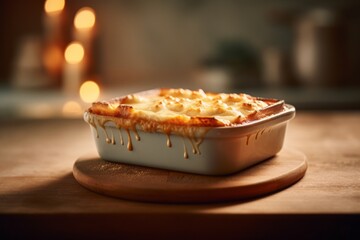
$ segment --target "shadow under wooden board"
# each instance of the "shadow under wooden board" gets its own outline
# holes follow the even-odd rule
[[[75,179],[84,187],[98,193],[129,200],[169,203],[204,203],[241,200],[251,198],[258,197],[281,190],[293,184],[301,179],[305,174],[307,167],[306,157],[303,153],[292,149],[284,149],[279,153],[273,157],[245,170],[230,175],[220,176],[208,176],[178,172],[172,171],[104,161],[96,155],[80,157],[74,164],[73,171]]]

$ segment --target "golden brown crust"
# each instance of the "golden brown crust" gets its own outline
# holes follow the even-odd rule
[[[121,119],[127,119],[131,121],[135,124],[146,122],[151,125],[171,125],[188,126],[211,127],[233,126],[263,118],[282,111],[284,107],[284,101],[273,99],[268,99],[253,97],[246,94],[226,94],[206,93],[201,90],[197,91],[193,91],[184,89],[166,89],[164,88],[157,91],[136,94],[110,100],[106,102],[94,102],[88,111],[97,115],[113,117]]]

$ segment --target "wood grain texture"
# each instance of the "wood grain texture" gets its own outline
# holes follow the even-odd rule
[[[281,190],[291,185],[301,179],[304,175],[307,168],[306,159],[305,155],[298,151],[291,149],[285,149],[276,156],[243,171],[233,174],[225,176],[208,176],[171,171],[124,164],[107,162],[96,156],[85,156],[78,159],[75,163],[73,169],[73,173],[76,180],[85,187],[95,192],[124,199],[151,202],[176,203],[203,203],[227,201],[232,201],[257,197]]]

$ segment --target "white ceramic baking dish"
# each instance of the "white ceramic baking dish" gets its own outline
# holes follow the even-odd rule
[[[130,130],[117,127],[114,122],[110,121],[99,123],[98,116],[89,112],[85,112],[84,117],[85,121],[89,123],[96,143],[98,153],[102,159],[110,161],[185,172],[209,175],[224,175],[233,173],[243,169],[267,159],[279,152],[282,148],[288,121],[294,117],[295,113],[295,108],[285,103],[283,111],[270,116],[234,127],[217,127],[204,130],[206,133],[202,138],[192,139],[182,136],[174,134],[168,135],[164,133],[156,132],[143,132],[140,127]]]

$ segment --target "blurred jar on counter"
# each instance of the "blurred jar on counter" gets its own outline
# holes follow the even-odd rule
[[[327,87],[345,85],[348,77],[346,73],[347,61],[346,33],[344,25],[339,15],[333,11],[325,9],[314,9],[301,16],[295,24],[294,64],[295,73],[298,80],[302,85],[316,87]]]

